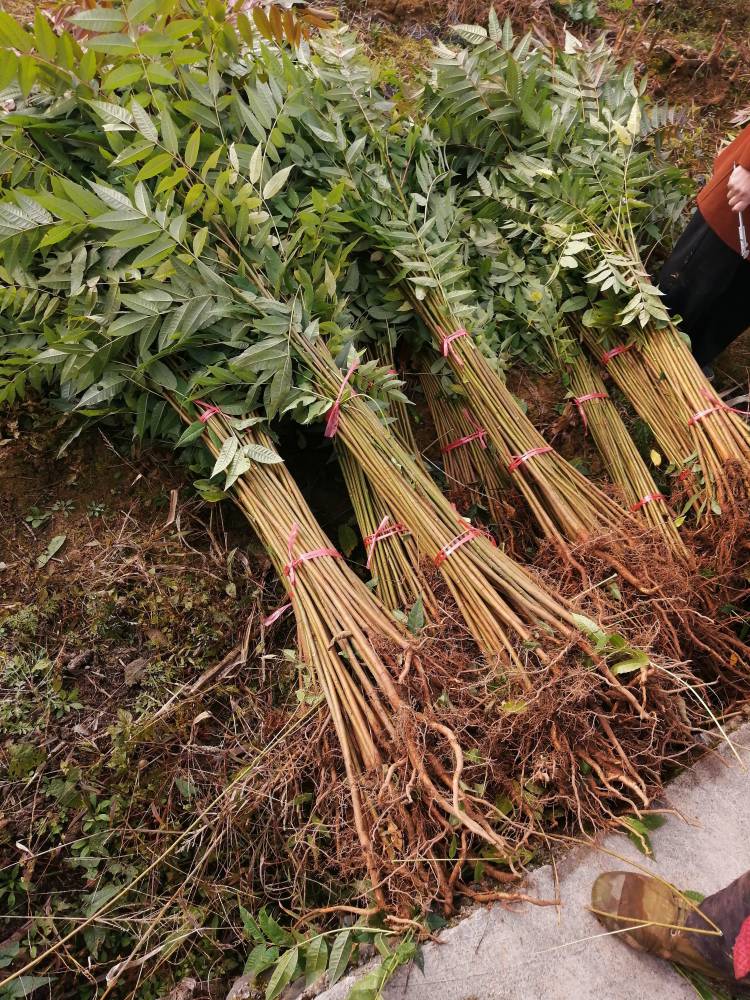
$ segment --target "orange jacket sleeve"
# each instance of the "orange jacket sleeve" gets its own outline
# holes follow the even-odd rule
[[[735,163],[750,171],[750,126],[742,130],[738,136],[719,154],[714,165],[712,177],[697,197],[698,207],[707,223],[726,244],[739,253],[738,216],[729,208],[727,191],[729,178]]]
[[[734,147],[734,151],[733,162],[738,164],[746,169],[750,170],[750,126],[746,126],[730,146],[730,148]]]

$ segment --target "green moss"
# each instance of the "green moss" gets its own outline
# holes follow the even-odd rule
[[[407,81],[411,81],[429,66],[432,56],[432,41],[427,37],[419,39],[398,33],[374,21],[363,40],[371,57],[376,60],[381,71],[381,79],[383,84],[391,86],[398,90]]]

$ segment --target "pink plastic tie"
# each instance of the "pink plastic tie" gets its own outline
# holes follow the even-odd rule
[[[321,557],[342,558],[341,554],[334,548],[327,548],[323,547],[303,553],[295,558],[293,556],[293,547],[297,539],[299,532],[299,526],[295,523],[292,527],[289,534],[287,542],[288,554],[288,561],[283,570],[285,576],[289,579],[291,589],[295,587],[297,578],[295,570],[297,566],[308,561]]]
[[[693,426],[712,413],[723,411],[745,415],[745,411],[740,409],[731,407],[718,398],[712,397],[710,393],[704,389],[700,392],[707,400],[713,402],[713,405],[692,415],[688,421],[688,426]]]
[[[435,567],[439,567],[443,562],[463,545],[477,537],[482,536],[486,537],[493,545],[497,545],[490,532],[474,527],[470,527],[465,531],[457,536],[440,550],[434,560]]]
[[[464,327],[460,327],[451,333],[443,336],[441,340],[441,354],[445,357],[452,355],[458,365],[463,365],[464,362],[451,346],[454,341],[460,338],[468,336],[468,332]]]
[[[476,428],[475,431],[450,443],[441,449],[441,453],[447,453],[457,448],[475,441],[479,442],[482,448],[486,449],[487,445],[486,441],[487,431],[476,422],[468,410],[464,409],[464,415],[468,422]]]
[[[606,352],[601,356],[601,363],[606,366],[615,358],[631,350],[635,346],[634,342],[630,344],[617,346]]]
[[[391,524],[389,515],[385,515],[379,525],[373,533],[367,536],[364,540],[367,555],[366,568],[370,569],[374,548],[377,542],[396,535],[407,534],[409,533],[405,525],[399,522]]]
[[[338,430],[343,393],[352,376],[361,363],[358,357],[351,364],[341,384],[338,395],[330,411],[326,425],[324,435],[327,439],[335,436]]]
[[[573,403],[576,405],[586,433],[588,430],[588,419],[582,404],[589,401],[596,400],[602,400],[610,398],[607,392],[593,392],[582,396],[573,398]]]
[[[537,456],[552,452],[553,448],[550,446],[541,446],[531,449],[520,455],[513,457],[508,467],[508,472],[512,474],[523,464],[530,459]]]
[[[643,508],[648,503],[656,501],[666,501],[667,497],[661,493],[649,493],[629,508],[630,512],[636,512]]]
[[[194,406],[200,410],[198,419],[205,424],[211,417],[221,413],[221,411],[219,407],[202,400],[194,400]]]

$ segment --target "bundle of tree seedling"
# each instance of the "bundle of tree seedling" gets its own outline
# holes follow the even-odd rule
[[[590,432],[603,459],[613,482],[622,488],[629,509],[640,514],[644,522],[660,536],[667,546],[681,558],[687,558],[687,552],[667,503],[667,497],[660,491],[626,427],[599,374],[583,354],[578,354],[572,362],[569,372],[572,401],[585,432]]]
[[[338,454],[339,463],[361,535],[366,557],[365,568],[371,573],[377,595],[387,608],[396,611],[414,607],[418,602],[428,615],[435,616],[436,602],[427,578],[420,565],[419,553],[405,525],[392,519],[361,467],[344,448],[340,448]]]
[[[347,187],[346,213],[363,233],[372,254],[380,257],[421,323],[420,344],[426,337],[445,360],[456,383],[461,387],[473,414],[526,503],[544,537],[556,547],[557,553],[587,581],[598,579],[603,564],[613,568],[634,592],[653,594],[660,587],[650,569],[650,543],[642,543],[637,514],[649,500],[647,491],[642,505],[628,512],[563,459],[535,428],[500,376],[492,337],[482,328],[483,312],[477,309],[465,265],[466,249],[460,238],[465,214],[440,138],[406,118],[392,122],[392,111],[378,90],[371,68],[342,35],[331,34],[314,46],[319,59],[311,66],[321,85],[310,90],[310,115],[316,114],[315,154],[307,163],[307,171]]]
[[[563,54],[527,37],[518,40],[492,16],[487,29],[463,29],[471,48],[457,52],[441,47],[434,70],[434,89],[429,99],[434,126],[447,138],[454,183],[462,188],[472,247],[482,260],[471,272],[483,295],[499,311],[514,318],[504,338],[495,337],[495,348],[535,364],[546,355],[548,368],[572,369],[580,384],[580,350],[575,346],[578,334],[650,424],[676,475],[681,524],[688,509],[721,514],[715,491],[734,496],[748,468],[743,444],[738,443],[727,466],[727,440],[696,449],[691,437],[696,424],[717,415],[740,441],[748,434],[744,423],[714,400],[694,420],[679,403],[703,377],[670,322],[641,261],[639,245],[674,230],[684,199],[684,177],[664,164],[642,137],[652,136],[671,119],[668,111],[645,106],[630,69],[618,71],[603,41],[586,51],[572,38]],[[653,517],[662,539],[679,557],[659,587],[666,598],[676,579],[685,579],[684,550],[665,514],[665,488],[656,489],[614,407],[595,397],[607,388],[587,376],[577,406],[588,422],[595,412],[601,452],[615,482],[623,489],[632,512]],[[705,587],[702,581],[690,600],[713,619],[728,605],[742,605],[744,553],[736,543],[736,516],[744,524],[743,505],[728,511],[728,523],[710,530],[727,540],[711,557],[719,586]],[[697,655],[689,647],[711,653],[713,641],[696,616],[683,655]],[[683,362],[667,365],[656,361],[654,343],[679,342]],[[715,629],[729,640],[719,658],[731,663],[729,645],[736,643],[723,624]]]
[[[582,346],[572,337],[559,298],[563,292],[556,265],[530,248],[522,259],[497,225],[496,205],[470,216],[468,237],[473,285],[502,321],[502,340],[497,336],[497,351],[509,362],[516,361],[540,373],[551,372],[556,374],[570,401],[584,436],[590,435],[600,454],[612,482],[621,491],[623,505],[649,527],[676,554],[685,559],[687,553],[664,494],[659,490],[602,379],[587,357]]]
[[[656,587],[645,604],[655,615],[656,628],[672,655],[698,660],[709,667],[709,676],[723,676],[727,665],[746,655],[723,606],[731,596],[725,580],[716,585],[713,569],[725,561],[705,558],[678,530],[684,520],[673,517],[663,486],[657,485],[635,443],[610,392],[580,346],[567,331],[565,314],[555,304],[556,277],[553,265],[530,251],[519,268],[519,257],[493,223],[481,213],[473,219],[469,240],[479,258],[471,273],[477,291],[503,316],[503,342],[496,348],[508,358],[519,357],[525,365],[544,370],[556,372],[575,419],[580,442],[591,435],[624,505],[641,521],[650,555],[650,575]],[[684,627],[675,629],[672,619],[678,608]],[[661,456],[651,448],[649,460],[661,464]]]
[[[659,490],[602,379],[587,357],[582,346],[569,333],[567,315],[561,310],[558,298],[562,292],[557,265],[529,248],[523,259],[498,227],[496,205],[469,217],[470,226],[467,238],[470,255],[472,281],[478,293],[502,320],[502,341],[498,330],[496,338],[498,352],[508,360],[516,360],[540,373],[551,372],[558,377],[562,388],[566,388],[583,436],[591,435],[613,484],[620,489],[624,506],[650,528],[674,553],[686,559],[687,553],[664,494]]]
[[[514,541],[510,525],[511,508],[508,499],[510,480],[502,476],[499,459],[487,442],[487,433],[473,416],[468,406],[441,384],[439,377],[426,370],[420,373],[420,382],[436,432],[446,484],[446,494],[462,512],[469,513],[473,508],[486,511],[493,529],[506,544]]]
[[[491,16],[488,30],[471,27],[462,31],[470,48],[454,51],[442,46],[435,67],[431,109],[435,124],[450,141],[452,167],[473,183],[476,200],[494,200],[502,209],[511,238],[542,246],[546,255],[557,262],[564,294],[560,305],[572,314],[581,311],[584,340],[649,424],[669,459],[690,475],[697,456],[694,502],[699,514],[720,514],[722,505],[738,501],[740,513],[746,511],[750,466],[750,432],[745,422],[722,402],[690,355],[688,345],[671,322],[645,266],[641,247],[665,239],[680,219],[686,180],[660,156],[659,133],[674,122],[668,109],[649,106],[642,97],[645,81],[637,85],[632,68],[619,69],[604,40],[586,46],[569,36],[564,53],[527,36],[519,40]]]
[[[428,340],[437,347],[471,406],[472,413],[496,450],[542,532],[554,548],[556,558],[552,565],[557,585],[572,593],[582,578],[595,591],[601,615],[609,592],[596,585],[614,569],[628,608],[645,598],[636,613],[639,621],[649,621],[670,655],[704,662],[711,678],[726,671],[732,683],[747,650],[728,625],[715,625],[716,609],[726,605],[725,593],[703,594],[703,578],[686,589],[687,567],[671,526],[658,529],[665,534],[643,533],[641,509],[646,505],[664,503],[659,490],[648,490],[632,501],[629,512],[555,452],[536,430],[498,373],[497,357],[477,317],[464,262],[468,254],[460,239],[464,206],[458,204],[460,187],[446,165],[446,149],[436,136],[406,118],[392,122],[392,107],[378,91],[372,69],[343,35],[330,34],[314,46],[319,59],[311,65],[320,86],[308,90],[313,154],[306,163],[308,175],[330,180],[347,192],[345,217],[354,222],[366,238],[370,253],[389,268],[395,282],[421,322],[416,347]],[[684,595],[694,593],[697,607],[691,608]],[[636,483],[644,468],[637,462]],[[654,545],[664,551],[654,560]],[[620,421],[616,411],[611,411],[613,423]]]
[[[371,573],[376,592],[387,607],[399,612],[418,604],[420,609],[434,617],[436,604],[424,567],[420,563],[419,551],[406,526],[392,519],[360,465],[341,446],[337,449],[339,464],[352,505],[364,549],[366,570]],[[408,412],[409,400],[398,390],[392,352],[387,340],[377,341],[377,349],[383,358],[370,358],[357,366],[358,383],[369,392],[373,392],[377,383],[386,388],[388,410],[391,429],[415,458],[418,453]],[[370,379],[368,373],[377,372],[380,378]],[[332,426],[326,430],[332,433],[336,429]]]
[[[98,8],[74,18],[88,33],[84,43],[38,24],[32,35],[5,15],[0,20],[4,77],[0,217],[0,277],[14,316],[3,328],[0,399],[10,403],[31,388],[80,419],[132,419],[136,437],[175,441],[204,472],[197,486],[208,501],[230,496],[247,515],[277,570],[296,620],[300,655],[312,669],[341,746],[366,889],[379,905],[442,902],[449,910],[455,893],[468,891],[463,867],[478,845],[508,865],[545,810],[561,807],[582,824],[612,815],[615,808],[646,804],[658,787],[663,762],[691,744],[694,703],[674,690],[690,691],[688,668],[665,665],[622,634],[609,632],[507,555],[483,530],[463,520],[388,425],[388,402],[401,385],[388,367],[377,365],[360,378],[357,333],[342,322],[346,306],[338,291],[350,265],[352,213],[341,208],[363,141],[349,141],[340,118],[327,120],[323,112],[335,95],[329,57],[246,38],[217,5],[208,11],[166,3]],[[283,418],[305,424],[320,422],[377,493],[383,514],[408,531],[420,559],[429,560],[442,579],[443,613],[438,645],[428,630],[417,644],[350,569],[315,520],[268,437],[270,422]],[[495,423],[494,437],[503,457],[533,439],[532,430],[510,431],[523,415],[482,355],[463,336],[450,342],[451,364]],[[612,517],[617,508],[555,460],[548,484],[526,494],[556,536],[586,485],[586,513]],[[450,296],[423,297],[407,286],[431,331],[456,332]],[[479,380],[489,377],[503,389],[503,405],[491,408]],[[413,152],[410,128],[398,153],[405,164]],[[576,512],[568,534],[587,528],[584,514]],[[329,159],[328,184],[318,190],[324,155]],[[528,465],[522,452],[508,464]]]

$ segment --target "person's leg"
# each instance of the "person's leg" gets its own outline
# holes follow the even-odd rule
[[[708,897],[700,904],[699,913],[691,913],[685,923],[688,928],[706,929],[707,923],[702,914],[722,931],[722,937],[702,935],[694,936],[694,944],[705,960],[721,972],[725,978],[730,979],[734,977],[737,967],[735,963],[735,948],[745,923],[750,921],[750,871],[741,876],[722,890]]]
[[[731,281],[720,296],[714,301],[709,313],[700,322],[700,331],[694,342],[691,337],[692,350],[697,362],[703,366],[708,364],[721,354],[726,348],[750,326],[750,264],[739,257],[740,262]]]
[[[681,318],[681,329],[689,336],[694,356],[704,366],[725,348],[744,328],[742,317],[746,311],[738,310],[739,300],[732,290],[743,283],[750,268],[735,252],[720,239],[706,223],[697,210],[661,271],[657,283],[664,296],[664,302],[671,314]],[[727,294],[731,299],[731,307],[728,303]]]
[[[719,892],[707,897],[698,907],[665,882],[637,872],[607,872],[597,878],[592,890],[592,910],[600,922],[623,942],[637,950],[645,951],[731,985],[732,992],[743,997],[750,993],[750,873],[746,874]]]

